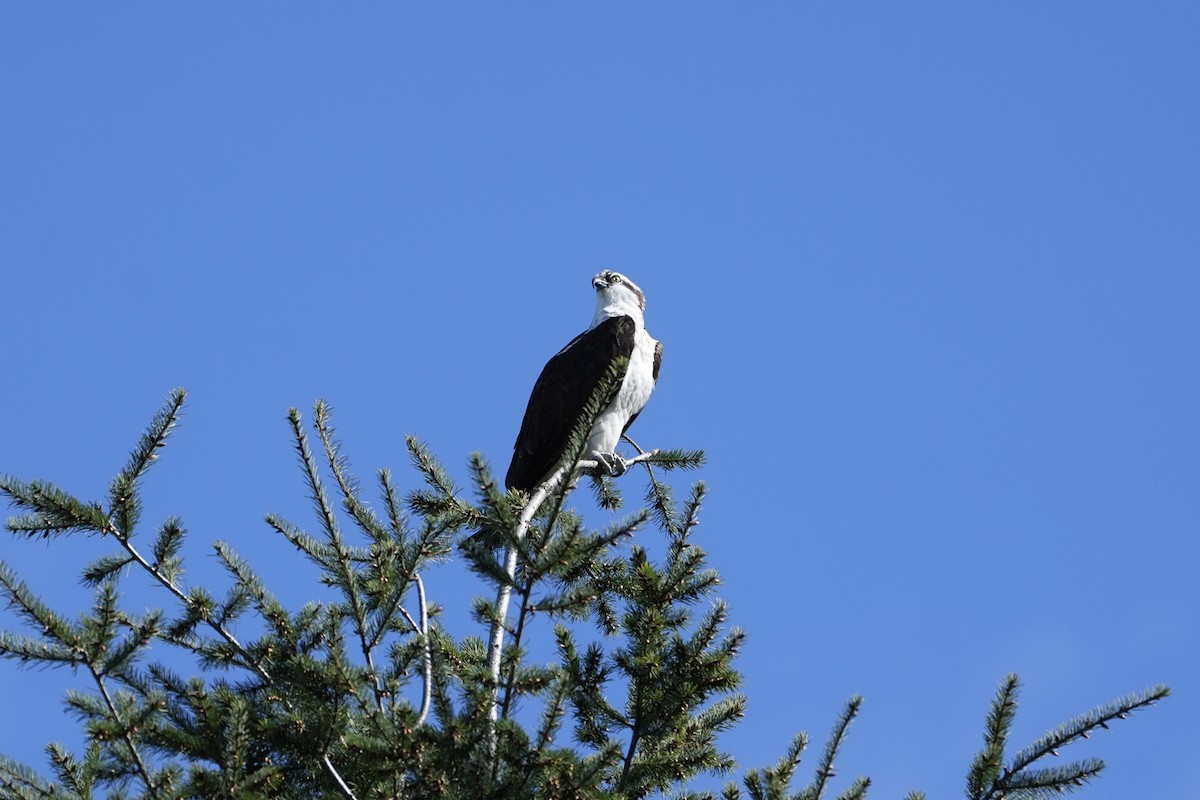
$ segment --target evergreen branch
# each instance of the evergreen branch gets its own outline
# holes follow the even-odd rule
[[[13,608],[33,627],[40,630],[43,635],[53,640],[55,644],[71,650],[77,658],[81,653],[78,637],[71,624],[61,617],[48,606],[22,581],[5,562],[0,562],[0,587],[6,597],[9,607]]]
[[[552,573],[569,586],[576,585],[585,578],[590,578],[588,592],[594,594],[597,590],[596,584],[600,579],[593,567],[607,549],[623,539],[631,537],[644,523],[648,515],[644,509],[616,523],[609,524],[601,534],[584,534],[577,519],[571,519],[543,549],[535,562],[526,566],[527,570],[539,579]],[[551,603],[544,600],[537,603],[537,610],[542,611],[551,608]]]
[[[375,697],[376,711],[383,711],[383,688],[373,659],[374,637],[368,634],[369,623],[358,583],[358,575],[352,563],[351,555],[331,521],[327,526],[330,543],[337,555],[335,573],[346,600]],[[318,400],[314,408],[314,426],[322,443],[328,464],[343,497],[343,506],[359,526],[377,539],[386,539],[387,535],[374,517],[358,499],[355,480],[349,475],[347,461],[340,453],[340,444],[335,440],[328,405]],[[315,495],[321,491],[312,474],[309,478]],[[318,505],[332,518],[326,502],[323,498]],[[293,428],[298,424],[298,413],[293,420]],[[302,459],[307,446],[301,448]],[[306,468],[311,458],[305,459]]]
[[[56,743],[48,745],[46,750],[57,775],[64,784],[69,787],[75,797],[90,799],[97,774],[101,768],[101,747],[99,742],[93,742],[89,745],[82,763]]]
[[[156,415],[131,454],[126,466],[111,482],[109,519],[115,521],[109,531],[126,536],[132,535],[140,518],[141,506],[138,496],[138,484],[142,476],[157,457],[157,450],[165,446],[166,440],[176,425],[181,412],[186,394],[183,389],[176,389]]]
[[[423,476],[425,480],[435,491],[438,496],[450,498],[455,497],[456,489],[449,475],[424,444],[416,436],[406,435],[405,439],[407,448],[414,466]]]
[[[379,646],[395,613],[401,613],[417,633],[421,632],[401,604],[409,584],[420,581],[418,569],[423,562],[435,556],[435,547],[437,536],[422,537],[410,547],[407,520],[401,509],[399,496],[392,482],[389,469],[381,469],[377,475],[386,510],[390,531],[383,531],[385,541],[398,543],[400,549],[399,564],[396,569],[400,574],[398,579],[390,581],[392,586],[377,603],[374,626],[371,635],[372,646]],[[423,587],[418,588],[423,594]]]
[[[604,664],[601,651],[595,643],[590,645],[585,655],[581,657],[571,631],[564,624],[556,624],[554,632],[562,666],[571,685],[570,700],[575,713],[576,724],[575,737],[579,742],[596,747],[607,747],[616,743],[608,738],[608,726],[620,716],[605,700],[604,687],[608,678],[608,667]],[[619,748],[615,752],[619,758]]]
[[[117,536],[123,546],[134,562],[152,576],[182,604],[189,614],[194,614],[198,620],[205,623],[226,642],[242,659],[245,667],[257,673],[270,684],[271,678],[265,669],[227,628],[214,615],[212,598],[205,592],[199,589],[187,592],[155,565],[145,558],[127,537]]]
[[[560,726],[569,689],[568,682],[563,679],[563,675],[558,673],[550,690],[552,695],[546,702],[537,731],[536,742],[532,750],[535,754],[543,754],[551,744]],[[524,773],[516,794],[522,796],[527,794],[527,788],[533,780],[536,763],[531,762]]]
[[[148,796],[152,798],[158,797],[158,791],[133,737],[132,731],[122,718],[107,688],[102,671],[89,659],[87,663],[88,668],[102,696],[111,718],[115,722],[119,729],[129,754],[136,767],[139,776],[146,788]]]
[[[245,560],[227,542],[217,541],[213,543],[213,549],[221,563],[234,579],[235,587],[241,597],[252,598],[258,612],[275,630],[278,635],[284,638],[291,638],[292,632],[287,612],[272,592],[268,590]],[[222,618],[232,615],[222,614]]]
[[[132,488],[157,458],[157,451],[162,448],[178,423],[186,397],[186,391],[180,387],[172,391],[163,407],[157,412],[132,453],[125,468],[118,476],[118,480]]]
[[[680,525],[670,485],[659,482],[652,469],[648,463],[647,468],[650,480],[647,490],[646,501],[650,506],[658,524],[674,541],[680,534]]]
[[[418,727],[425,724],[431,707],[433,684],[433,656],[429,630],[429,610],[424,584],[418,568],[421,563],[434,557],[446,548],[442,541],[444,532],[434,527],[426,527],[412,548],[407,548],[397,588],[393,590],[394,609],[398,611],[420,637],[423,656],[422,681],[422,699],[416,723]],[[391,530],[397,541],[404,542],[408,522],[400,509],[399,497],[391,481],[390,472],[385,469],[379,471],[379,480]],[[415,621],[401,603],[404,593],[409,582],[414,584],[417,592],[419,623]],[[375,635],[376,644],[380,643],[386,628],[381,622]],[[385,607],[382,612],[389,619],[393,611],[393,607]]]
[[[1080,738],[1085,738],[1097,728],[1107,728],[1109,722],[1125,719],[1136,710],[1150,706],[1168,696],[1170,692],[1168,687],[1160,685],[1144,691],[1120,698],[1071,720],[1044,735],[1014,756],[1008,771],[1013,774],[1047,755],[1055,755],[1060,748]]]
[[[521,599],[516,626],[512,629],[512,643],[509,647],[511,653],[509,659],[509,667],[507,675],[504,681],[504,698],[499,711],[499,718],[504,720],[508,718],[513,699],[516,692],[514,687],[521,655],[521,645],[526,623],[530,613],[530,593],[532,589],[532,581],[526,579],[523,585],[517,589]]]
[[[119,643],[105,654],[100,672],[104,675],[121,675],[127,666],[137,654],[149,645],[158,636],[161,611],[152,611],[141,620],[130,623],[129,634]]]
[[[813,783],[800,796],[805,800],[819,800],[823,795],[829,779],[836,775],[835,760],[848,732],[850,725],[857,715],[862,703],[862,696],[854,696],[845,706],[835,725],[816,770]]]
[[[1000,688],[992,704],[986,721],[983,747],[974,760],[967,776],[967,796],[973,800],[984,798],[995,784],[1001,773],[1007,739],[1016,712],[1019,681],[1015,674],[1009,674]]]
[[[124,475],[118,475],[112,482],[110,489],[110,505],[109,518],[115,522],[111,527],[111,532],[119,532],[124,535],[132,535],[140,519],[141,513],[141,505],[138,498],[136,482]]]
[[[569,685],[560,672],[555,679],[550,697],[545,705],[538,730],[535,751],[540,752],[549,747],[561,725],[561,721],[564,715],[564,707],[569,691]]]
[[[853,781],[850,787],[838,796],[838,800],[865,800],[869,788],[871,784],[870,778],[859,776]]]
[[[383,468],[378,471],[377,476],[388,517],[388,522],[395,537],[399,540],[403,539],[408,528],[408,519],[401,509],[401,502],[395,486],[392,481],[391,472],[388,468]]]
[[[753,800],[765,800],[785,797],[796,770],[800,763],[802,754],[807,748],[809,741],[807,733],[801,732],[794,737],[785,754],[776,765],[761,770],[749,769],[743,777],[743,783]],[[731,796],[731,790],[736,791],[736,787],[732,786],[726,787],[726,797]]]
[[[690,496],[684,506],[680,515],[683,521],[678,543],[673,542],[673,547],[677,546],[681,549],[687,546],[686,540],[694,528],[699,525],[699,512],[704,499],[707,494],[706,484],[702,481],[697,481],[694,485]]]
[[[8,494],[16,506],[32,509],[35,513],[10,520],[9,527],[14,533],[47,535],[75,530],[94,530],[115,535],[133,560],[151,574],[195,615],[215,630],[242,659],[245,665],[255,670],[269,683],[270,676],[213,614],[210,606],[196,592],[189,596],[176,582],[177,569],[169,570],[165,557],[171,548],[171,537],[165,530],[155,548],[159,563],[153,565],[130,543],[129,536],[136,518],[133,490],[137,479],[147,469],[175,423],[183,398],[183,392],[178,390],[152,423],[125,469],[113,482],[114,515],[109,518],[98,505],[86,505],[53,486],[37,482],[27,484],[6,476],[0,477],[0,490]],[[64,624],[47,615],[52,614],[21,585],[11,582],[5,585],[12,599],[27,615],[40,620],[48,631]],[[301,454],[314,489],[314,500],[320,509],[328,512],[328,506],[323,499],[310,456],[305,460],[306,447],[301,440]],[[347,799],[355,797],[325,754],[323,758],[324,767]],[[153,787],[143,762],[139,767],[148,787]],[[96,577],[115,562],[100,565]],[[66,754],[57,761],[64,769],[67,765]],[[323,516],[327,524],[332,524],[332,515],[327,513]],[[25,653],[33,654],[36,650],[26,647]]]
[[[182,560],[179,554],[186,536],[178,518],[170,517],[162,525],[151,549],[154,560],[154,566],[169,580],[176,583],[182,576]]]
[[[265,518],[266,523],[311,560],[315,564],[320,567],[324,567],[331,560],[333,551],[327,544],[299,529],[287,521],[273,514],[268,514]]]
[[[621,508],[623,501],[614,481],[607,475],[594,474],[589,476],[588,483],[597,507],[607,511],[615,511]]]
[[[6,756],[0,755],[0,797],[15,800],[64,800],[68,796],[60,793],[55,785],[44,781],[34,770]]]
[[[86,504],[48,482],[36,480],[27,483],[12,476],[0,475],[0,492],[8,496],[12,505],[20,509],[29,509],[32,513],[10,518],[6,523],[7,529],[14,534],[31,537],[37,535],[48,536],[77,531],[109,533],[108,517],[98,504]]]
[[[1001,794],[996,796],[1009,800],[1036,800],[1053,796],[1081,788],[1100,773],[1104,768],[1104,762],[1099,759],[1088,759],[1083,761],[1059,766],[1039,769],[1024,769],[1007,777]]]
[[[83,582],[87,585],[95,587],[109,579],[116,573],[133,562],[133,559],[126,555],[116,554],[111,554],[95,561],[86,568],[82,575]]]
[[[702,450],[660,449],[645,454],[649,456],[647,460],[650,465],[661,467],[666,470],[694,470],[703,466],[706,460],[705,454]]]
[[[325,493],[325,488],[320,478],[320,472],[317,468],[317,463],[308,447],[308,438],[304,431],[304,424],[300,419],[300,411],[293,408],[288,410],[288,422],[292,429],[292,434],[295,439],[296,456],[300,457],[300,468],[308,485],[308,499],[312,500],[313,509],[317,511],[317,516],[325,529],[325,539],[329,541],[331,547],[337,548],[336,542],[341,542],[342,537],[337,528],[337,520],[329,503],[329,495]]]
[[[1001,768],[1007,736],[1015,714],[1019,684],[1016,676],[1009,674],[992,704],[986,724],[984,748],[977,756],[968,775],[967,796],[973,800],[1034,800],[1081,787],[1103,769],[1103,761],[1091,759],[1066,765],[1047,768],[1029,769],[1033,764],[1047,756],[1056,756],[1061,748],[1081,738],[1088,738],[1096,728],[1107,728],[1109,722],[1126,718],[1136,710],[1150,706],[1169,695],[1168,687],[1160,685],[1140,693],[1126,696],[1092,710],[1057,727],[1017,753],[1006,768]]]
[[[79,651],[66,645],[55,642],[46,642],[28,637],[22,637],[8,632],[0,631],[0,657],[16,660],[23,664],[32,662],[65,664],[73,666],[77,665],[80,659]]]

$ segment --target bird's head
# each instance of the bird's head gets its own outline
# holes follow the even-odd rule
[[[645,295],[639,287],[623,275],[612,270],[605,270],[595,276],[592,280],[592,284],[597,293],[597,306],[598,310],[611,309],[616,310],[636,308],[639,312],[645,309]]]

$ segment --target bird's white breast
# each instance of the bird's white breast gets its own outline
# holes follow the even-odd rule
[[[613,453],[621,435],[630,418],[641,411],[647,403],[654,389],[653,363],[657,342],[640,326],[635,335],[635,341],[628,368],[616,398],[600,416],[590,432],[588,450],[592,452]]]

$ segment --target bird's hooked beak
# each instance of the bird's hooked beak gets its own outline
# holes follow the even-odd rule
[[[610,285],[604,273],[599,273],[592,280],[592,286],[598,291],[606,288]]]

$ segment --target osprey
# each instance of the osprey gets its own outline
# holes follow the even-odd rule
[[[644,326],[645,293],[622,274],[606,269],[591,280],[596,293],[596,312],[588,329],[574,338],[546,364],[535,384],[514,447],[513,457],[506,478],[506,488],[532,490],[560,465],[571,432],[588,401],[615,358],[626,357],[629,363],[614,400],[602,411],[589,432],[585,453],[613,474],[622,474],[627,466],[615,452],[617,442],[645,406],[658,380],[663,346],[649,335]]]

